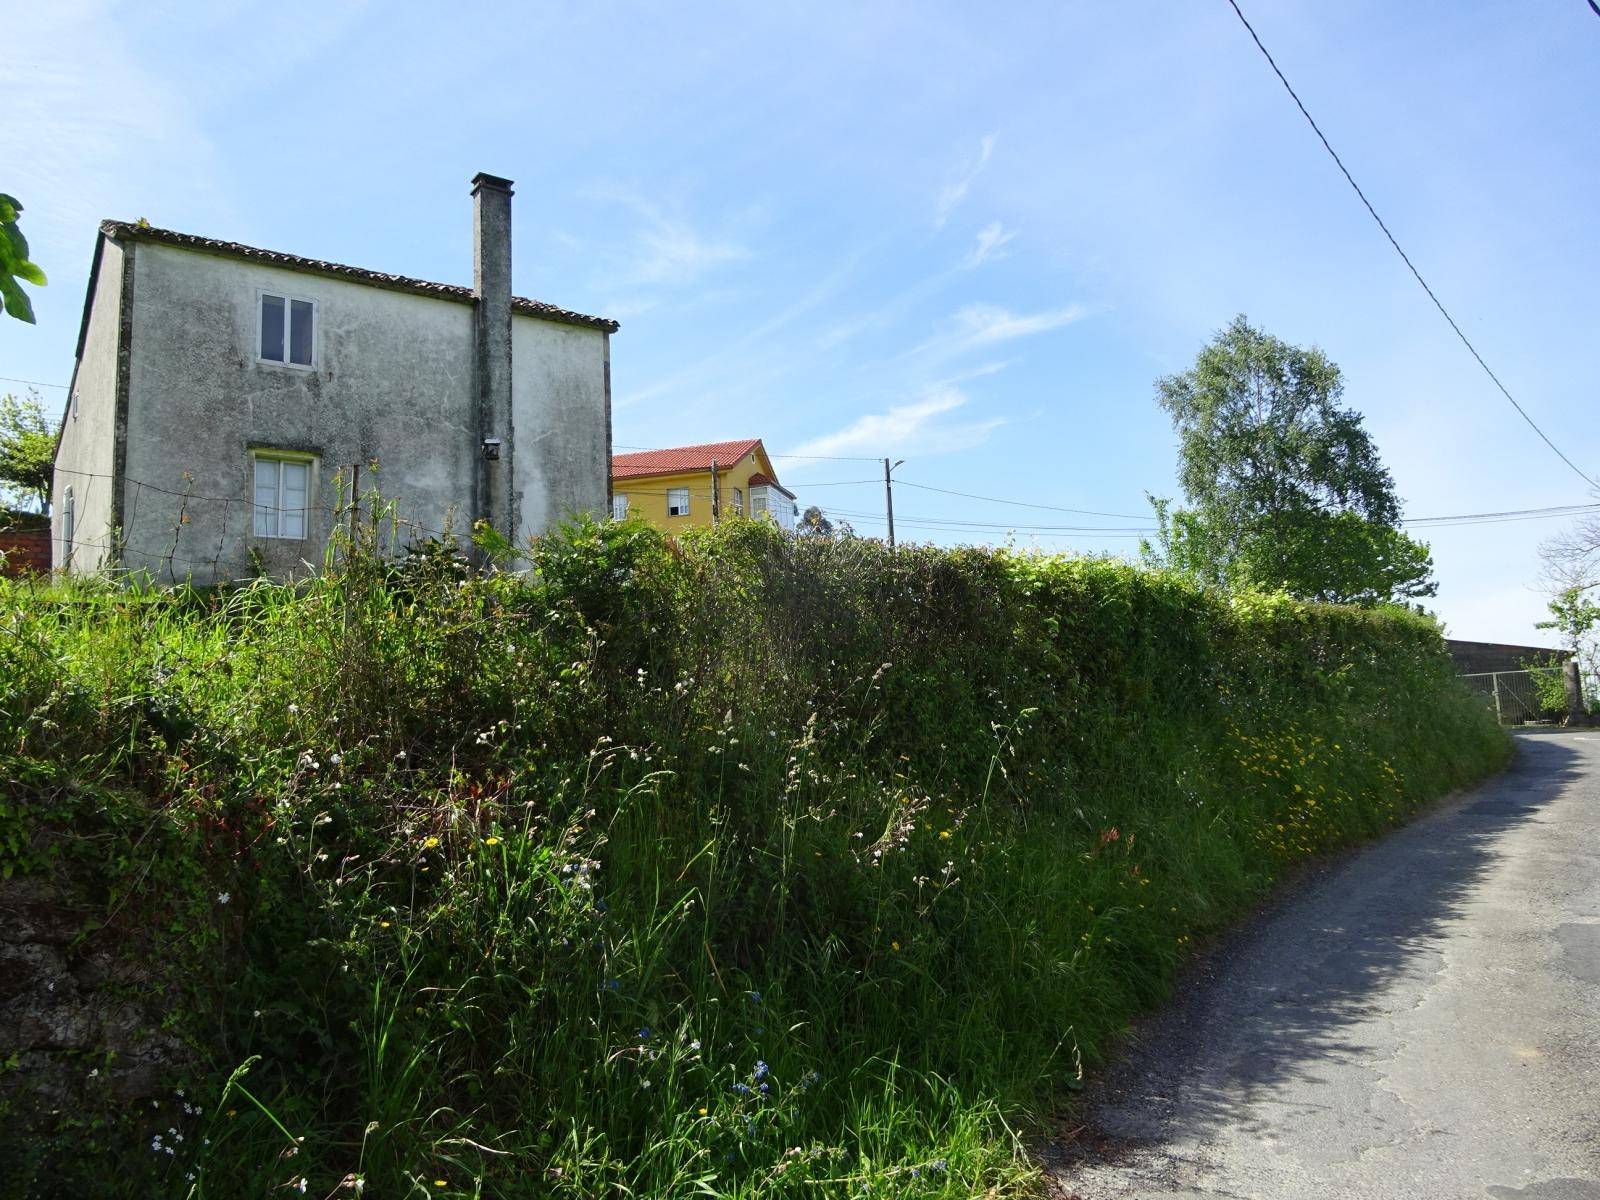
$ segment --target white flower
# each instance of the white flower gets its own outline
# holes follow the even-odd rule
[[[225,905],[229,903],[231,899],[231,894],[225,890],[217,894],[216,900],[219,905]]]
[[[288,712],[292,715],[297,715],[300,710],[298,704],[292,703],[288,706]]]
[[[331,764],[337,766],[342,763],[342,755],[337,753],[330,755],[329,760]]]

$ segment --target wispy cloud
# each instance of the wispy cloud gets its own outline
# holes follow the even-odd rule
[[[940,454],[969,448],[985,441],[994,430],[1005,423],[1005,418],[996,416],[972,420],[945,420],[948,416],[967,405],[970,397],[950,383],[931,386],[916,400],[889,408],[886,412],[862,415],[838,430],[812,439],[793,450],[795,455],[820,456],[900,456]]]
[[[636,218],[634,229],[623,240],[608,275],[611,286],[671,289],[695,284],[717,268],[750,258],[750,250],[730,232],[709,232],[678,210],[670,210],[627,189],[610,187],[590,190],[589,196],[630,209]]]
[[[987,304],[971,304],[956,312],[955,319],[963,346],[981,346],[1053,330],[1074,322],[1087,315],[1089,309],[1076,305],[1030,314],[1015,314],[1001,307]]]
[[[644,285],[681,286],[696,282],[715,267],[749,257],[746,248],[730,239],[703,234],[684,222],[653,213],[648,224],[637,233],[635,239],[636,259],[631,276],[633,282]]]
[[[966,257],[963,264],[968,269],[975,268],[987,261],[1006,257],[1008,253],[1003,248],[1016,237],[1016,233],[1005,229],[1000,221],[995,221],[986,226],[979,232],[976,244]]]
[[[978,153],[962,163],[940,189],[936,197],[935,228],[942,228],[953,211],[965,200],[973,183],[986,167],[992,155],[997,138],[997,132],[992,132],[981,137]]]
[[[1018,314],[996,305],[976,303],[963,307],[954,314],[943,331],[896,357],[903,359],[923,355],[932,355],[937,359],[948,358],[970,350],[1055,330],[1085,317],[1091,310],[1079,304],[1032,313]]]

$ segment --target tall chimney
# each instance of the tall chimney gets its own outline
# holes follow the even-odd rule
[[[475,511],[505,537],[514,538],[518,532],[512,491],[514,443],[512,424],[511,222],[512,181],[481,172],[471,181],[474,204],[474,318],[475,382],[480,440]]]

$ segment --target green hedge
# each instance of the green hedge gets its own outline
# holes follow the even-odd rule
[[[967,1195],[1033,1186],[1025,1143],[1136,1012],[1162,1000],[1193,941],[1241,914],[1298,860],[1381,833],[1430,800],[1504,764],[1509,741],[1453,680],[1437,626],[1423,616],[1204,594],[1176,578],[1106,561],[800,539],[739,520],[675,544],[637,521],[578,527],[537,543],[523,574],[471,575],[437,552],[398,568],[359,548],[346,568],[306,585],[164,595],[81,587],[0,592],[0,776],[16,781],[0,804],[0,871],[64,882],[89,898],[104,930],[164,980],[168,1025],[192,1044],[180,1145],[160,1118],[85,1096],[67,1114],[14,1114],[31,1132],[10,1154],[38,1193],[251,1197],[293,1191],[386,1196]]]

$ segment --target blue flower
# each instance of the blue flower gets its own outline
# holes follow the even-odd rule
[[[935,1160],[929,1164],[929,1170],[936,1172],[943,1172],[948,1170],[948,1165],[947,1160],[941,1158]]]
[[[651,1030],[649,1026],[642,1026],[637,1032],[637,1036],[640,1041],[647,1041],[651,1036]]]
[[[762,994],[758,991],[753,990],[748,993],[749,1000],[753,1003],[759,1004],[762,1000]]]
[[[751,1094],[751,1089],[748,1085],[741,1082],[736,1082],[732,1085],[734,1091],[741,1096]]]
[[[602,987],[606,990],[617,990],[621,987],[618,979],[612,978],[605,981]]]
[[[758,1060],[754,1069],[754,1078],[759,1081],[767,1076],[769,1072],[768,1065],[763,1061]]]
[[[759,1085],[757,1090],[764,1096],[768,1094],[770,1086],[768,1083],[762,1081]]]

